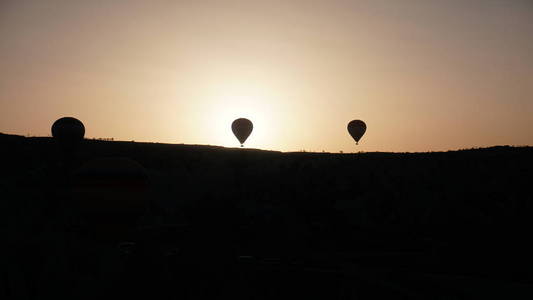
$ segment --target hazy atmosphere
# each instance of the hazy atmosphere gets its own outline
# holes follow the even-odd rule
[[[229,128],[234,118],[245,117],[253,121],[255,129],[246,143],[246,147],[290,151],[431,151],[500,145],[532,145],[533,139],[533,3],[527,0],[411,1],[64,1],[18,1],[2,0],[0,6],[0,132],[41,136],[50,135],[50,125],[61,116],[74,116],[85,123],[87,137],[156,142],[240,146]],[[363,119],[369,128],[357,147],[346,130],[346,124],[353,119]]]
[[[322,299],[533,299],[533,247],[530,238],[533,226],[533,195],[530,191],[533,174],[533,0],[305,0],[267,1],[89,0],[0,0],[0,144],[4,154],[0,156],[0,217],[5,255],[0,256],[0,299],[121,299],[231,299],[235,300]]]

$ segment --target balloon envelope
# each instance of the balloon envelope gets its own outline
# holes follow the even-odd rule
[[[75,143],[81,141],[84,137],[85,132],[85,128],[82,122],[75,118],[71,117],[64,117],[55,121],[51,128],[52,136],[56,139],[61,142]]]
[[[347,128],[349,133],[356,142],[356,144],[357,144],[364,134],[366,130],[366,125],[363,121],[359,120],[353,120],[348,123],[348,124]]]
[[[87,162],[73,173],[73,203],[79,214],[83,216],[88,227],[87,229],[103,239],[114,239],[124,235],[128,231],[135,227],[138,219],[146,210],[148,203],[147,193],[148,189],[148,176],[145,168],[135,161],[124,157],[97,158]]]
[[[245,118],[240,118],[235,120],[234,120],[231,126],[232,130],[234,134],[241,144],[241,146],[242,146],[251,133],[253,129],[253,125],[251,121]]]

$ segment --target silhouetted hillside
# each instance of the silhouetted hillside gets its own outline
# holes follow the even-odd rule
[[[108,242],[89,239],[79,242],[80,227],[84,233],[90,226],[72,204],[85,194],[79,192],[79,182],[101,185],[110,175],[136,179],[136,172],[120,166],[108,171],[92,161],[104,158],[123,157],[140,164],[146,171],[146,209],[127,238],[135,241],[142,266],[158,274],[153,284],[165,289],[182,279],[187,286],[208,285],[219,293],[245,298],[262,288],[262,280],[275,282],[279,290],[296,292],[283,284],[284,276],[303,276],[317,288],[301,287],[295,297],[307,289],[310,297],[324,298],[334,290],[339,292],[331,299],[371,295],[425,298],[429,295],[453,295],[461,299],[473,295],[509,295],[510,291],[530,292],[533,262],[529,237],[533,222],[533,194],[530,190],[533,176],[533,148],[504,146],[458,151],[422,153],[367,153],[347,154],[282,152],[194,145],[182,145],[84,140],[76,154],[67,154],[50,138],[29,138],[0,134],[2,153],[2,191],[3,233],[14,256],[24,261],[21,273],[31,293],[46,293],[47,289],[39,287],[46,264],[66,264],[62,259],[50,262],[46,257],[61,248],[68,261],[76,261],[72,243],[90,248]],[[209,293],[199,296],[189,291],[184,298],[213,297]],[[243,279],[251,290],[235,288]],[[85,266],[65,273],[83,274]],[[253,299],[277,298],[269,293]],[[492,282],[493,289],[480,288]],[[212,274],[203,278],[205,272]]]

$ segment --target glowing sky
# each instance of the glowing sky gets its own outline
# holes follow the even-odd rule
[[[254,131],[246,143],[248,147],[288,151],[432,151],[498,145],[533,145],[533,3],[529,0],[466,0],[432,1],[426,0],[306,1],[159,1],[92,1],[0,0],[0,132],[42,136],[49,135],[52,122],[61,116],[75,116],[84,122],[88,137],[111,137],[122,140],[218,145],[235,147],[240,145],[229,129],[233,118],[246,117],[254,121]],[[369,128],[358,147],[348,134],[345,126],[351,119],[363,119]]]

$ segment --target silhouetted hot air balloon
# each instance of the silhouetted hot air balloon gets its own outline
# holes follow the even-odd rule
[[[75,159],[74,159],[78,151],[78,148],[84,138],[85,132],[85,128],[82,122],[75,118],[71,117],[63,117],[54,122],[51,128],[52,135],[56,145],[59,147],[57,154],[59,154],[66,168],[70,169]]]
[[[234,120],[231,127],[234,134],[241,144],[242,148],[244,143],[251,133],[253,129],[253,125],[251,121],[245,118],[240,118],[235,120]]]
[[[349,133],[356,142],[357,145],[359,141],[364,134],[366,130],[366,125],[363,121],[359,120],[353,120],[348,123],[348,124],[347,128]]]
[[[71,117],[64,117],[59,119],[54,122],[51,129],[53,137],[59,141],[63,143],[76,143],[80,141],[84,138],[85,128],[82,122],[75,118]]]

